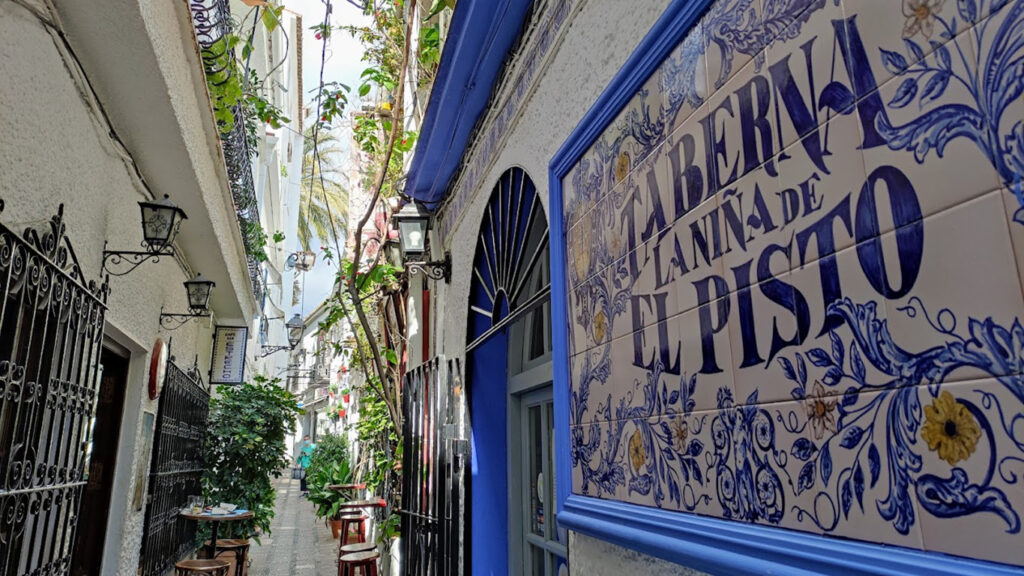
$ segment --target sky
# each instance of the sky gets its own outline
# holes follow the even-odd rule
[[[348,85],[351,90],[349,100],[351,106],[359,101],[356,91],[360,76],[366,65],[362,60],[363,48],[347,31],[334,30],[328,40],[323,73],[324,82],[336,81]],[[320,82],[322,40],[316,39],[310,27],[323,22],[325,7],[323,0],[285,0],[286,8],[301,15],[303,20],[303,45],[302,77],[306,103],[316,109],[312,99]],[[337,269],[332,265],[324,262],[321,253],[313,270],[304,274],[299,280],[304,289],[299,305],[293,307],[289,314],[299,313],[304,317],[329,295]],[[332,0],[332,26],[362,25],[367,22],[360,10],[345,0]],[[348,128],[335,128],[339,141],[347,147],[351,137]]]

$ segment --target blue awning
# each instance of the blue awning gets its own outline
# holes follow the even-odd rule
[[[410,168],[404,192],[433,209],[444,197],[451,179],[460,164],[469,141],[470,134],[486,106],[507,54],[518,36],[532,0],[459,0],[456,6]]]

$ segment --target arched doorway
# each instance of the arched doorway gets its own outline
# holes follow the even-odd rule
[[[512,168],[503,173],[492,191],[477,238],[469,297],[467,341],[467,367],[472,435],[471,504],[471,563],[473,575],[554,575],[565,562],[564,539],[553,526],[554,481],[551,389],[550,286],[547,220],[534,183],[521,168]]]

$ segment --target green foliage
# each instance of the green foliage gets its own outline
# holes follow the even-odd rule
[[[312,455],[310,464],[307,468],[307,484],[309,491],[309,500],[314,504],[317,517],[335,519],[339,514],[340,505],[349,498],[344,494],[328,488],[330,485],[351,483],[353,478],[348,449],[347,440],[344,436],[328,434],[320,439]]]
[[[280,477],[280,470],[288,466],[290,461],[286,454],[285,437],[294,431],[294,420],[301,412],[295,396],[279,385],[277,379],[269,381],[258,376],[255,381],[238,386],[221,386],[217,388],[217,396],[211,399],[204,455],[206,466],[203,478],[204,498],[209,503],[229,502],[253,511],[256,517],[251,521],[226,523],[222,537],[253,537],[257,528],[263,533],[269,533],[276,493],[272,485],[271,477]]]
[[[356,428],[360,444],[369,455],[371,464],[366,471],[363,478],[369,490],[376,493],[379,488],[386,485],[400,459],[400,451],[393,448],[399,445],[399,437],[385,402],[377,394],[364,394],[360,399],[359,418]]]

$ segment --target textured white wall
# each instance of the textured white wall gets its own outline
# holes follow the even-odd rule
[[[666,2],[653,0],[622,2],[618,0],[583,0],[564,27],[562,43],[551,50],[545,69],[535,82],[534,91],[521,106],[521,113],[510,129],[504,146],[464,209],[462,220],[447,239],[446,246],[453,255],[452,284],[434,283],[431,288],[438,292],[436,316],[432,314],[436,341],[444,346],[436,351],[451,357],[464,357],[471,269],[478,231],[489,195],[499,176],[510,167],[519,166],[525,169],[536,185],[546,213],[548,209],[548,163],[664,10]],[[574,534],[570,541],[571,573],[592,576],[631,574],[672,575],[694,575],[698,573],[598,540]]]
[[[18,232],[29,224],[38,225],[55,213],[60,202],[64,204],[67,231],[86,278],[100,280],[101,252],[107,240],[111,249],[136,250],[140,239],[138,201],[146,199],[131,181],[125,164],[108,143],[105,132],[89,112],[50,37],[40,23],[24,9],[10,2],[0,2],[0,129],[0,196],[7,204],[0,219]],[[103,574],[136,574],[144,513],[135,511],[131,504],[137,466],[148,468],[148,462],[139,462],[142,411],[156,412],[158,405],[143,392],[148,379],[149,351],[157,336],[172,340],[171,352],[182,366],[190,366],[198,353],[204,371],[208,364],[210,337],[206,324],[191,323],[173,332],[160,332],[158,321],[161,305],[169,311],[183,311],[188,308],[182,283],[187,275],[176,261],[164,258],[158,263],[147,263],[129,275],[112,278],[106,334],[133,352],[122,426]],[[89,529],[87,517],[80,526]]]

